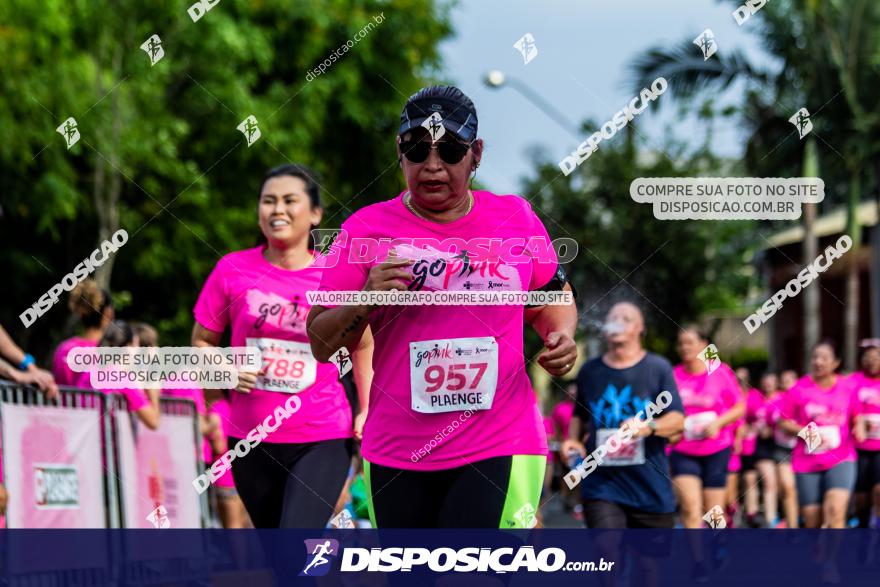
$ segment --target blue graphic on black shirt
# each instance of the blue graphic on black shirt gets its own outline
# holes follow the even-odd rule
[[[631,385],[627,385],[619,391],[614,385],[609,383],[598,400],[589,402],[596,428],[617,428],[626,420],[636,415],[640,410],[644,410],[648,403],[648,398],[643,398],[633,394]]]

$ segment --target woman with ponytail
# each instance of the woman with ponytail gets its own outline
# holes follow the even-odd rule
[[[92,279],[86,279],[80,283],[71,291],[68,304],[70,310],[78,323],[82,325],[83,331],[81,335],[72,337],[65,340],[57,347],[53,361],[53,373],[57,384],[70,386],[75,384],[79,376],[71,370],[67,364],[67,355],[74,347],[96,347],[107,327],[114,319],[115,315],[111,297],[109,292],[101,287]]]

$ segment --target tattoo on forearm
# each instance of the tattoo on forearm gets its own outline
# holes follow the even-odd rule
[[[354,321],[341,331],[341,337],[344,341],[348,334],[356,330],[362,323],[365,317],[359,315],[354,318]]]

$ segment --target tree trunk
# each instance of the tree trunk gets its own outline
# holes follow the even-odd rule
[[[858,217],[858,209],[861,195],[860,176],[860,169],[853,169],[851,173],[849,194],[847,208],[847,220],[845,232],[852,240],[852,247],[846,255],[846,298],[844,312],[844,368],[849,371],[854,371],[857,363],[857,356],[859,305],[859,284],[860,280],[858,259],[861,241],[861,228]]]
[[[820,334],[820,279],[803,290],[803,361],[799,372],[807,372],[813,346],[818,342]],[[814,230],[814,225],[816,217],[817,204],[807,203],[803,205],[803,220],[804,234],[802,242],[802,266],[810,263],[817,255],[817,240]],[[818,177],[818,157],[813,136],[807,136],[804,154],[803,177]]]
[[[105,192],[103,184],[100,193],[96,190],[96,209],[99,221],[98,246],[104,241],[109,239],[119,227],[119,199],[122,183],[122,176],[119,166],[119,156],[121,129],[120,93],[122,89],[117,87],[111,94],[110,98],[112,107],[112,126],[111,139],[108,143],[109,154],[98,154],[99,162],[103,168],[104,156],[109,156],[109,185]],[[94,277],[101,287],[109,290],[110,279],[115,258],[115,254],[111,254],[102,266],[96,269]],[[118,77],[121,71],[122,53],[118,46],[113,55],[112,71],[114,79]]]

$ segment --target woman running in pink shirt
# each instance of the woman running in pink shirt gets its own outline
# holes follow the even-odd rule
[[[850,375],[857,395],[857,424],[854,430],[858,460],[858,469],[856,491],[856,510],[861,528],[871,527],[871,507],[873,502],[874,512],[873,527],[880,530],[880,348],[872,346],[864,349],[861,361],[862,371]]]
[[[700,356],[710,343],[709,338],[694,327],[686,327],[678,335],[678,351],[683,363],[676,366],[673,372],[685,410],[685,427],[682,440],[673,446],[670,461],[670,466],[681,508],[682,522],[686,528],[700,528],[703,524],[703,517],[716,506],[724,510],[728,466],[734,439],[734,424],[744,416],[745,405],[740,386],[732,369],[715,356],[704,361]]]
[[[574,304],[525,308],[521,305],[400,305],[394,306],[340,305],[316,304],[308,318],[312,347],[319,360],[327,360],[338,348],[355,346],[368,323],[376,336],[375,373],[362,450],[373,527],[466,527],[525,528],[535,525],[548,449],[546,436],[523,356],[524,321],[532,325],[548,348],[536,359],[551,375],[560,376],[571,370],[577,355],[573,338],[577,319]],[[544,227],[526,199],[470,190],[468,184],[483,155],[483,141],[477,138],[477,113],[472,101],[455,87],[426,87],[408,99],[401,117],[397,152],[408,189],[396,197],[359,210],[344,223],[332,255],[336,263],[323,274],[321,291],[416,292],[486,292],[570,291]],[[366,256],[361,246],[396,238],[407,239],[391,252]],[[542,243],[547,254],[532,253],[522,243]],[[501,245],[499,253],[480,249],[493,239]]]
[[[312,354],[306,332],[306,319],[310,306],[305,292],[317,289],[323,270],[316,265],[310,232],[323,218],[318,185],[311,170],[297,165],[283,165],[269,171],[262,182],[257,209],[259,225],[267,244],[228,254],[221,259],[206,280],[194,310],[195,322],[192,336],[193,346],[218,346],[225,331],[231,329],[231,347],[251,346],[261,349],[263,364],[260,373],[240,372],[237,388],[229,394],[230,418],[222,423],[228,437],[229,450],[236,450],[231,466],[236,488],[256,528],[324,527],[331,517],[351,465],[353,427],[351,409],[339,377],[339,369],[335,364],[319,363]],[[348,348],[354,361],[355,375],[365,406],[370,371],[359,368],[370,364],[371,340],[368,336]],[[217,390],[207,390],[210,404],[221,395]],[[280,421],[277,415],[298,405],[295,411]],[[212,467],[210,471],[222,476],[224,466]]]
[[[800,436],[792,454],[792,465],[795,473],[802,520],[806,528],[844,528],[849,500],[856,482],[856,455],[852,431],[858,410],[858,401],[852,381],[836,373],[840,363],[834,344],[825,340],[814,347],[811,360],[811,373],[803,377],[786,393],[781,407],[782,417],[778,425],[789,433]]]

